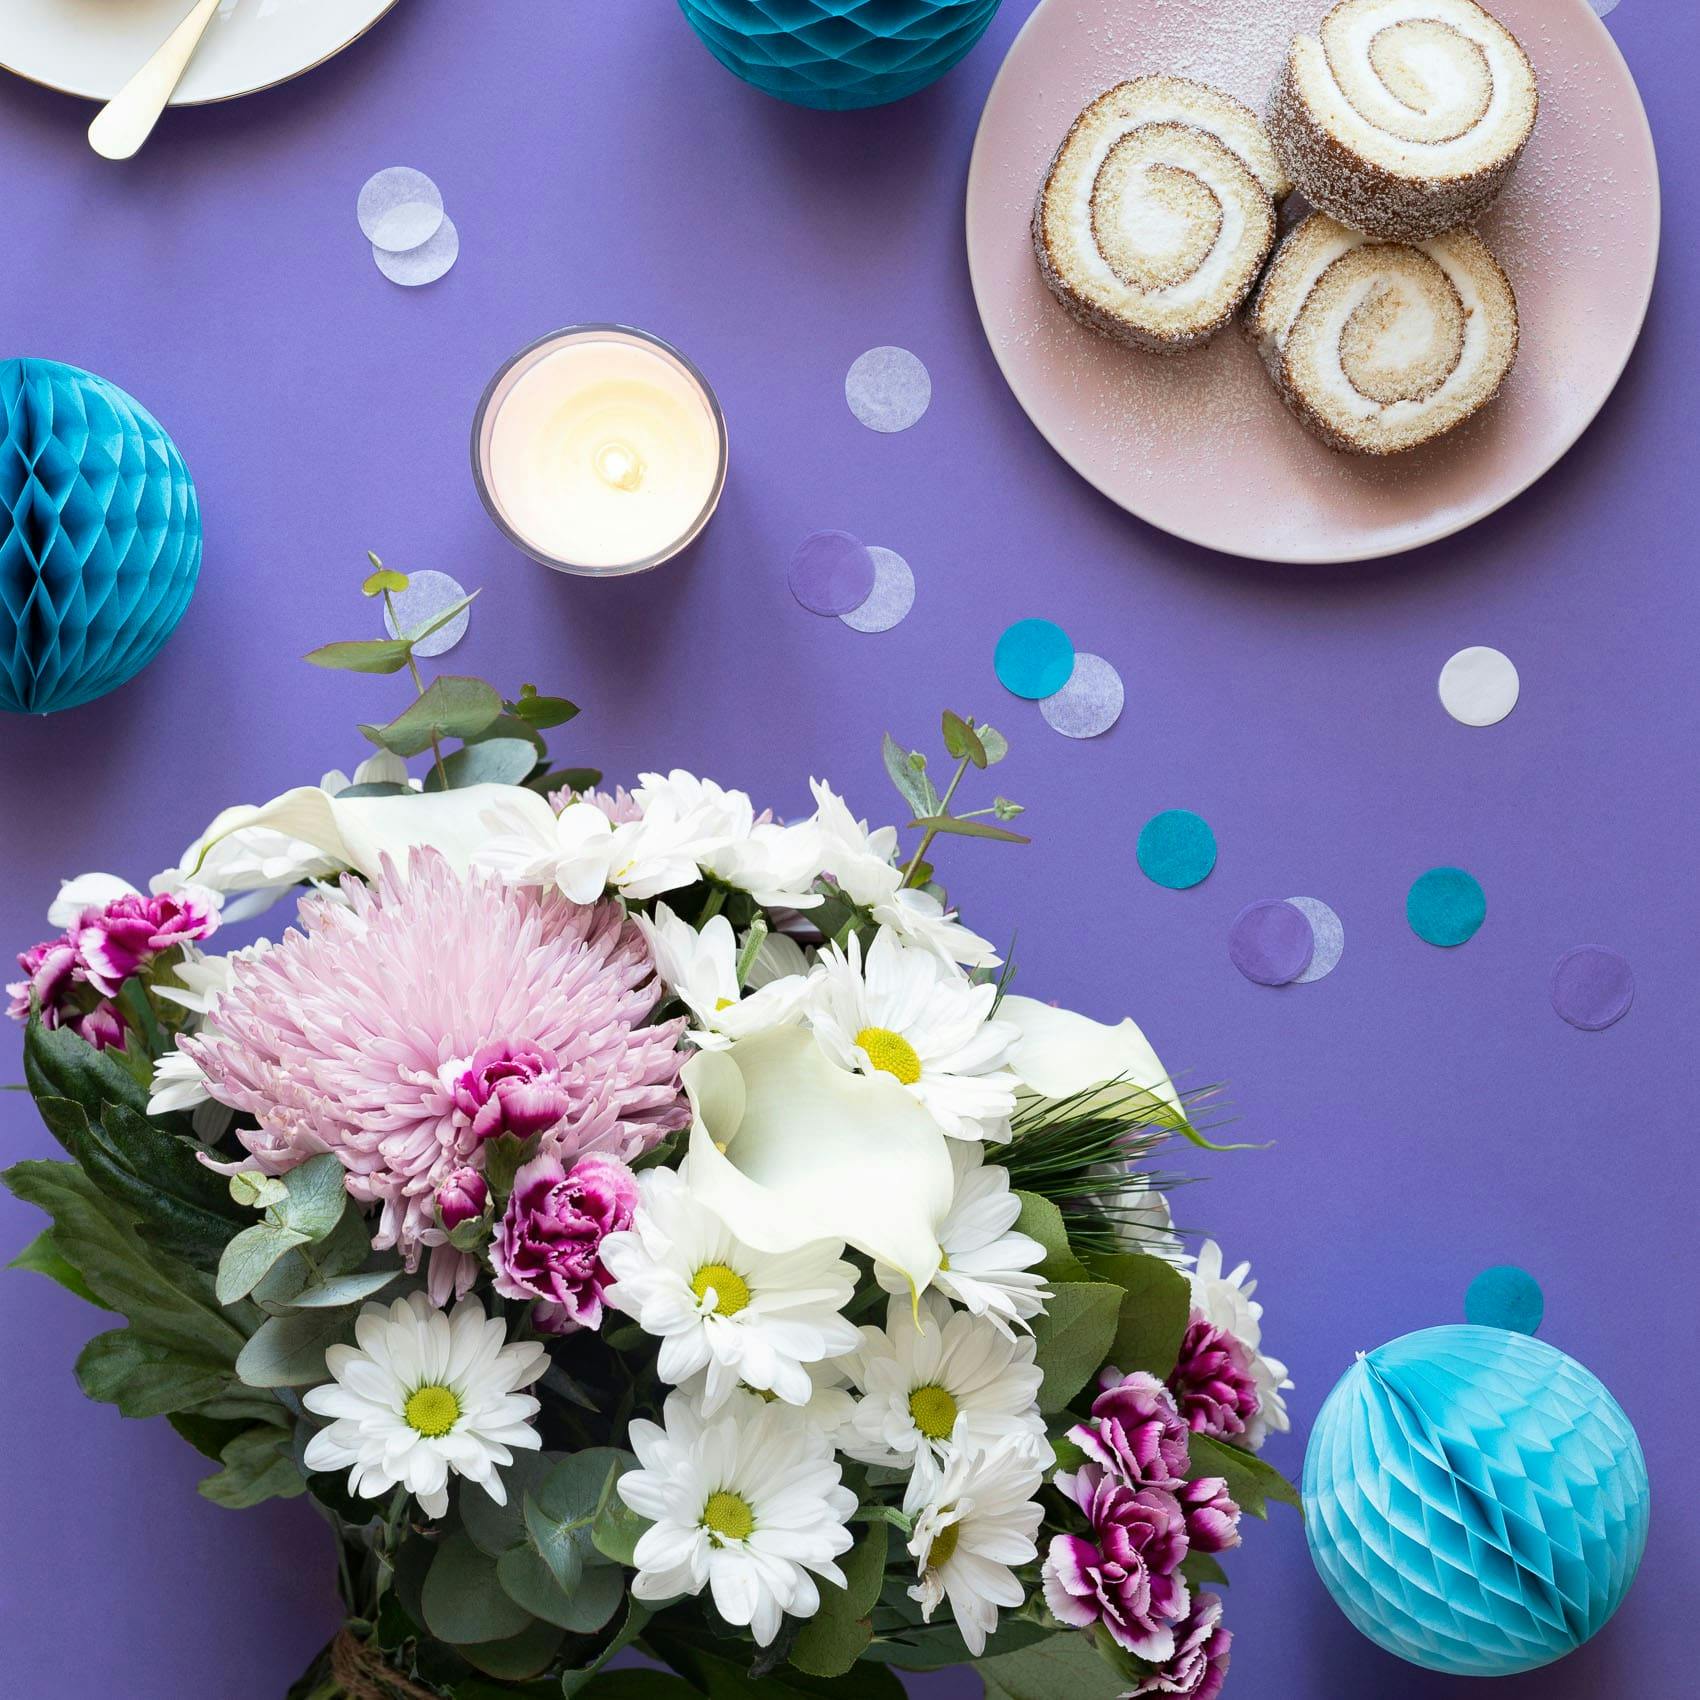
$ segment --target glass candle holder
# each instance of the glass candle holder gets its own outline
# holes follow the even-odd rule
[[[497,527],[530,558],[559,571],[593,577],[619,576],[648,570],[676,556],[700,534],[718,505],[728,467],[728,435],[719,401],[702,373],[676,349],[646,332],[616,324],[586,324],[555,331],[518,352],[499,369],[481,396],[472,428],[472,465],[479,496]]]

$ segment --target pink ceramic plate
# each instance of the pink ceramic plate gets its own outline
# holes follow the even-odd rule
[[[1128,75],[1166,70],[1211,82],[1261,110],[1291,34],[1316,24],[1330,0],[1043,0],[1013,44],[983,110],[966,193],[969,271],[986,334],[1013,392],[1040,432],[1075,469],[1118,505],[1178,537],[1233,554],[1278,562],[1344,562],[1392,554],[1447,536],[1497,510],[1550,468],[1590,424],[1620,376],[1642,325],[1656,266],[1659,231],[1658,169],[1644,111],[1626,64],[1586,0],[1491,0],[1490,9],[1518,35],[1536,66],[1542,103],[1537,131],[1510,185],[1481,227],[1517,290],[1522,329],[1521,356],[1499,400],[1444,440],[1388,461],[1366,461],[1325,449],[1285,411],[1251,347],[1233,330],[1193,354],[1166,358],[1125,350],[1080,327],[1052,298],[1039,277],[1028,234],[1032,203],[1053,151],[1080,107]]]

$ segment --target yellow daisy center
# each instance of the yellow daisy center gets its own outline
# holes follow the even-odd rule
[[[751,1298],[750,1288],[745,1280],[728,1266],[718,1263],[711,1263],[700,1266],[692,1278],[691,1287],[699,1302],[705,1299],[710,1289],[716,1293],[715,1315],[732,1316],[746,1308]]]
[[[754,1528],[754,1517],[752,1509],[746,1500],[737,1494],[722,1489],[709,1496],[703,1511],[701,1525],[709,1534],[712,1541],[748,1539]]]
[[[958,1412],[957,1402],[949,1391],[935,1384],[930,1384],[913,1389],[909,1399],[909,1408],[912,1419],[923,1436],[932,1441],[946,1441],[952,1433]]]
[[[441,1438],[453,1429],[461,1414],[460,1401],[452,1389],[441,1385],[427,1384],[418,1388],[408,1397],[403,1410],[404,1419],[411,1428],[428,1438]]]
[[[957,1548],[960,1534],[960,1524],[954,1522],[939,1529],[933,1538],[928,1552],[927,1569],[940,1569],[949,1564]]]
[[[922,1069],[918,1054],[908,1040],[892,1030],[868,1026],[856,1034],[856,1044],[866,1053],[873,1068],[890,1074],[906,1087],[920,1081]]]

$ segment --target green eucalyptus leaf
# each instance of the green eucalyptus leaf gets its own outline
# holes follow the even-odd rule
[[[500,694],[484,681],[466,676],[441,675],[401,714],[384,726],[362,725],[360,729],[369,741],[404,757],[416,755],[429,748],[434,738],[476,736],[502,713]]]
[[[643,1633],[652,1616],[651,1608],[643,1602],[628,1596],[625,1615],[620,1628],[590,1664],[580,1669],[564,1672],[560,1683],[563,1700],[572,1700],[590,1687],[603,1667]]]
[[[947,751],[957,761],[968,759],[977,769],[984,769],[989,763],[988,755],[972,725],[961,717],[946,709],[942,717],[942,732]]]
[[[228,1190],[234,1202],[247,1208],[264,1209],[280,1203],[288,1197],[288,1190],[282,1180],[259,1171],[240,1171],[229,1178]]]
[[[914,819],[909,823],[911,827],[934,833],[988,839],[1006,843],[1026,844],[1032,842],[1028,837],[991,825],[980,819],[966,819],[946,814],[935,814]]]
[[[890,734],[885,733],[882,742],[882,757],[888,776],[916,816],[932,815],[940,809],[940,799],[925,771],[925,759],[919,752],[905,751]]]
[[[1009,747],[1007,739],[999,732],[987,724],[981,723],[976,725],[975,730],[986,755],[988,765],[995,765],[1007,755]]]
[[[399,592],[407,589],[409,581],[407,575],[378,565],[361,584],[362,594],[369,598],[378,596],[386,592]]]
[[[240,1232],[226,1244],[218,1268],[215,1292],[220,1304],[229,1305],[249,1295],[282,1257],[295,1247],[306,1242],[307,1236],[294,1229],[267,1222],[257,1224]]]
[[[579,793],[590,791],[602,782],[603,774],[601,770],[585,767],[570,767],[550,771],[540,775],[529,777],[525,782],[526,788],[548,795],[563,790]]]
[[[323,1241],[336,1228],[349,1204],[345,1186],[346,1171],[336,1153],[324,1152],[289,1171],[283,1178],[288,1197],[276,1207],[280,1224],[298,1233],[308,1242]]]
[[[466,594],[440,609],[423,623],[402,635],[414,645],[446,626],[469,608],[480,592],[475,590]]]
[[[62,1253],[54,1236],[53,1229],[44,1230],[10,1261],[5,1267],[36,1272],[54,1280],[76,1296],[103,1309],[111,1310],[90,1288],[80,1273]]]
[[[458,1655],[480,1672],[500,1680],[498,1685],[462,1678],[455,1681],[453,1689],[455,1700],[531,1700],[555,1700],[559,1692],[553,1680],[533,1682],[529,1678],[539,1677],[554,1663],[564,1637],[559,1627],[536,1620],[518,1635],[503,1640],[464,1645],[456,1649]]]
[[[301,1289],[289,1303],[300,1309],[332,1309],[362,1303],[372,1298],[396,1280],[403,1273],[398,1267],[334,1277],[324,1281],[310,1283]]]
[[[575,717],[580,711],[576,705],[562,697],[538,695],[535,685],[523,685],[519,698],[513,703],[513,712],[520,718],[536,728],[550,728],[565,724]]]
[[[1048,1415],[1063,1409],[1104,1363],[1115,1334],[1124,1295],[1115,1284],[1101,1282],[1058,1283],[1044,1313],[1031,1319],[1036,1348],[1035,1360],[1044,1374],[1038,1397],[1039,1411]]]
[[[889,1525],[880,1521],[869,1526],[840,1564],[848,1584],[844,1589],[824,1580],[819,1586],[820,1606],[818,1612],[803,1625],[791,1647],[790,1662],[802,1671],[820,1677],[837,1677],[852,1669],[873,1636],[870,1618],[884,1579],[889,1537]]]
[[[341,641],[320,646],[302,657],[307,663],[324,669],[349,671],[366,674],[395,674],[406,666],[412,654],[412,643],[407,638],[387,638]]]
[[[463,788],[482,783],[520,784],[536,764],[536,753],[530,741],[513,738],[492,738],[470,743],[444,758],[441,773],[434,763],[425,779],[425,791]]]
[[[327,1346],[353,1337],[353,1318],[346,1310],[323,1310],[311,1309],[268,1318],[242,1348],[235,1365],[240,1379],[250,1387],[279,1387],[310,1386],[330,1379],[324,1363]]]
[[[223,1469],[199,1482],[198,1490],[204,1497],[230,1509],[245,1509],[269,1499],[294,1497],[305,1491],[305,1482],[289,1453],[286,1433],[276,1427],[264,1426],[247,1429],[228,1442],[220,1454]]]
[[[514,1463],[500,1471],[506,1499],[501,1505],[482,1487],[469,1481],[461,1481],[457,1496],[462,1524],[476,1545],[494,1559],[527,1539],[523,1507],[524,1497],[547,1477],[564,1455],[526,1451],[516,1454]]]
[[[426,1575],[421,1596],[426,1628],[437,1638],[452,1645],[500,1641],[520,1635],[533,1621],[532,1615],[509,1597],[499,1581],[496,1562],[482,1552],[464,1532],[455,1532],[442,1541]]]

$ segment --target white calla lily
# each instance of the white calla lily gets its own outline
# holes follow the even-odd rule
[[[370,879],[377,878],[384,855],[403,868],[412,848],[434,847],[460,872],[466,872],[476,851],[492,836],[482,816],[499,805],[541,841],[555,837],[555,815],[544,797],[521,787],[487,783],[451,790],[376,797],[334,797],[319,787],[298,787],[262,806],[242,805],[223,811],[185,854],[181,871],[192,878],[220,842],[257,829],[304,844],[333,866],[351,869]],[[312,877],[323,869],[317,864],[297,877]]]
[[[724,1220],[735,1235],[761,1252],[783,1253],[820,1240],[841,1240],[904,1275],[917,1294],[929,1285],[941,1264],[938,1231],[951,1205],[954,1183],[947,1138],[927,1111],[891,1077],[854,1074],[836,1067],[802,1028],[778,1028],[740,1040],[726,1049],[701,1053],[684,1067],[682,1078],[694,1111],[686,1173],[691,1192]]]
[[[1006,1065],[1028,1091],[1045,1099],[1062,1099],[1115,1083],[1102,1109],[1113,1103],[1148,1109],[1157,1107],[1184,1123],[1186,1114],[1168,1073],[1139,1027],[1129,1017],[1113,1027],[1027,997],[1005,996],[997,1007],[998,1020],[1013,1023],[1021,1033],[1006,1055]]]

